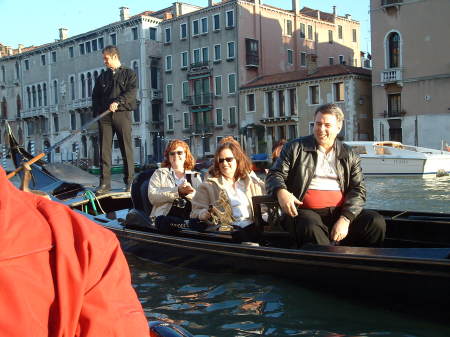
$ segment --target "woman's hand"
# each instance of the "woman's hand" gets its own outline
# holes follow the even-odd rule
[[[198,220],[206,221],[210,219],[211,218],[211,214],[206,210],[204,210],[200,212],[198,218],[200,219]]]
[[[178,190],[179,195],[184,196],[194,192],[195,191],[193,187],[192,187],[190,183],[185,181],[183,184],[179,185]]]

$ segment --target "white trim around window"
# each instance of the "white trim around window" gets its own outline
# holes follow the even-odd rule
[[[229,74],[228,75],[228,94],[236,94],[236,73],[231,73]]]
[[[188,32],[187,27],[187,23],[181,23],[180,26],[180,40],[184,40],[187,39]],[[182,32],[183,32],[182,26],[186,27],[185,28],[185,33],[183,36]]]
[[[320,103],[320,88],[319,84],[314,84],[316,85],[309,85],[308,88],[308,105],[319,105]],[[317,87],[318,92],[317,95],[317,102],[315,103],[312,102],[312,98],[311,93],[312,89],[311,88],[313,87]]]
[[[173,102],[173,84],[167,84],[166,87],[166,103],[168,104],[172,104]]]
[[[181,69],[187,69],[189,65],[189,58],[188,51],[184,51],[180,53],[180,61]],[[185,55],[185,59],[184,57]]]
[[[172,71],[172,55],[166,55],[165,62],[165,71],[167,72]]]

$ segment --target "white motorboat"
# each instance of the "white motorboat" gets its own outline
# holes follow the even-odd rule
[[[361,158],[361,164],[364,174],[369,175],[392,176],[403,175],[407,176],[412,175],[446,175],[450,173],[450,152],[427,148],[405,145],[399,142],[389,141],[345,141],[345,143],[353,148],[353,150],[359,154]]]

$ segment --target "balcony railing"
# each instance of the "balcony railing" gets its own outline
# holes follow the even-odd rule
[[[259,67],[259,56],[256,54],[247,54],[246,57],[246,67]]]
[[[185,129],[185,131],[189,131],[194,134],[197,135],[204,135],[213,134],[214,126],[214,124],[212,123],[207,123],[205,124],[200,124],[190,125],[190,127],[189,129]]]
[[[395,82],[402,81],[402,70],[400,69],[389,69],[381,72],[381,82],[384,83],[391,83]]]
[[[162,95],[160,90],[154,89],[152,89],[151,92],[151,100],[153,101],[157,101],[162,99]]]
[[[190,69],[193,70],[208,68],[209,66],[209,61],[198,61],[200,62],[195,62],[190,64]]]
[[[185,100],[186,104],[196,106],[208,106],[212,104],[213,94],[211,93],[207,93],[203,94],[190,96],[187,96]]]
[[[381,6],[387,7],[391,6],[395,6],[403,3],[403,0],[381,0]]]

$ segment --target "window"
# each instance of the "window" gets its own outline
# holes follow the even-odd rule
[[[302,66],[306,66],[306,54],[305,52],[301,52],[300,55],[300,65]]]
[[[44,106],[47,106],[47,86],[45,82],[43,85],[43,101]]]
[[[54,114],[53,117],[54,130],[55,132],[59,132],[59,119],[57,114]]]
[[[345,94],[344,89],[344,83],[342,82],[338,82],[333,84],[334,98],[335,102],[339,102],[344,101]]]
[[[149,39],[152,40],[156,41],[156,35],[157,29],[154,27],[150,27],[149,30]]]
[[[293,50],[288,49],[287,52],[287,59],[288,65],[292,65],[293,63]]]
[[[185,51],[181,53],[181,69],[187,69],[188,65],[188,53],[189,52]]]
[[[189,82],[187,81],[183,81],[182,84],[182,102],[186,102],[188,100],[189,96]]]
[[[305,34],[306,30],[305,28],[306,28],[304,23],[300,23],[300,38],[305,38]]]
[[[90,41],[89,41],[85,43],[86,53],[91,53],[91,45]]]
[[[183,40],[187,38],[187,25],[186,23],[182,23],[181,25],[180,23],[180,39]]]
[[[134,137],[134,142],[135,148],[140,148],[142,145],[141,138],[136,137],[135,139]]]
[[[131,28],[132,36],[133,40],[137,40],[138,38],[138,32],[137,27],[133,27]]]
[[[183,129],[189,129],[190,127],[190,123],[189,112],[183,112]]]
[[[140,114],[140,105],[138,104],[136,108],[133,112],[133,118],[135,123],[139,123],[141,121]]]
[[[259,41],[257,40],[245,38],[246,46],[246,65],[249,66],[259,66]]]
[[[77,129],[76,122],[76,116],[75,112],[71,112],[70,116],[71,126],[71,130],[75,130]]]
[[[229,125],[232,126],[236,125],[237,118],[236,113],[236,107],[230,107],[229,110]]]
[[[389,35],[388,40],[388,64],[390,68],[396,68],[400,66],[400,37],[398,33],[394,32]]]
[[[200,61],[200,49],[194,49],[193,52],[193,63],[195,64],[200,63],[201,59]]]
[[[345,64],[344,57],[343,55],[339,55],[339,64]]]
[[[338,25],[338,39],[343,39],[343,29],[342,25]]]
[[[28,59],[24,61],[25,65],[25,70],[29,70],[30,69],[29,64],[29,60]]]
[[[92,49],[93,52],[98,50],[98,46],[96,38],[95,40],[93,40],[91,41]]]
[[[103,50],[104,46],[104,39],[105,38],[102,37],[98,38],[98,46],[99,50]]]
[[[329,57],[329,65],[333,65],[334,63],[334,57]]]
[[[297,138],[297,130],[296,125],[290,125],[288,126],[289,134],[289,138],[288,138],[289,140]]]
[[[202,47],[202,62],[208,62],[209,60],[209,48],[207,47]]]
[[[333,32],[332,30],[328,30],[328,41],[331,45],[333,42]]]
[[[139,68],[138,61],[134,61],[133,63],[132,61],[132,68],[136,75],[136,81],[138,88],[139,86]],[[94,73],[94,83],[96,79],[97,79],[98,75],[95,71]]]
[[[286,20],[286,35],[291,36],[292,36],[293,27],[292,24],[292,20]]]
[[[319,87],[318,85],[314,85],[309,87],[309,102],[311,105],[318,104],[319,104]]]
[[[168,114],[167,117],[167,130],[173,130],[174,128],[174,123],[173,116],[172,114]]]
[[[56,51],[52,51],[51,55],[52,57],[52,62],[55,63],[56,63],[57,58]]]
[[[83,74],[82,73],[80,77],[81,85],[81,98],[85,98],[86,96],[86,88],[85,75]]]
[[[70,90],[71,100],[75,100],[75,80],[74,76],[71,76],[70,79]]]
[[[234,94],[236,91],[236,74],[232,73],[234,74],[228,74],[228,93],[230,94]]]
[[[220,14],[217,14],[213,15],[213,30],[216,31],[220,30]]]
[[[309,40],[313,40],[313,27],[310,25],[307,26],[308,30],[308,38]]]
[[[41,65],[44,66],[46,65],[46,56],[47,55],[43,54],[41,56]]]
[[[173,85],[171,84],[167,84],[166,87],[166,103],[173,103]]]
[[[202,18],[201,19],[201,30],[202,34],[204,34],[208,33],[208,18],[206,17]]]
[[[232,10],[226,12],[226,28],[230,28],[234,27],[234,11]]]
[[[294,88],[288,90],[289,97],[290,111],[289,111],[291,116],[293,115],[297,115],[296,95],[296,89]]]
[[[42,93],[41,86],[39,83],[37,87],[38,101],[38,105],[39,107],[42,106]]]
[[[274,100],[273,91],[271,91],[266,93],[267,107],[267,115],[269,118],[274,117]]]
[[[220,61],[221,59],[221,46],[220,44],[216,44],[215,46],[214,44],[214,61]]]
[[[32,94],[33,108],[37,107],[36,106],[36,88],[33,84],[32,89]]]
[[[113,148],[115,149],[119,149],[119,143],[118,139],[114,139],[113,142]]]
[[[92,76],[90,72],[88,72],[87,75],[87,96],[90,97],[91,97],[92,91]]]
[[[110,41],[111,45],[116,45],[117,43],[117,38],[116,33],[112,33],[114,34],[110,34]]]
[[[253,94],[248,94],[247,97],[247,112],[254,112],[255,110],[255,95]]]
[[[1,69],[2,81],[4,82],[6,81],[6,77],[5,68],[2,64]]]
[[[395,94],[389,94],[388,97],[388,117],[397,117],[401,115],[401,96],[400,92]]]
[[[215,111],[215,117],[216,126],[222,126],[223,124],[223,112],[222,108],[216,108]]]
[[[53,82],[53,86],[54,100],[54,104],[58,104],[58,83],[55,79]]]
[[[170,43],[171,41],[171,28],[165,28],[165,38],[164,42],[166,43]]]
[[[231,60],[235,58],[235,42],[233,41],[227,43],[227,60]]]
[[[353,42],[357,42],[357,31],[356,29],[352,29],[352,34]]]
[[[167,55],[166,58],[166,63],[165,61],[166,68],[165,66],[165,71],[168,72],[172,70],[172,57],[171,55]]]
[[[215,76],[214,80],[215,88],[215,96],[221,96],[222,94],[222,76]]]
[[[278,92],[277,90],[278,97],[278,101],[279,115],[281,116],[285,116],[285,105],[284,90],[279,90]]]
[[[199,35],[199,20],[193,20],[192,25],[192,36],[196,36]]]

